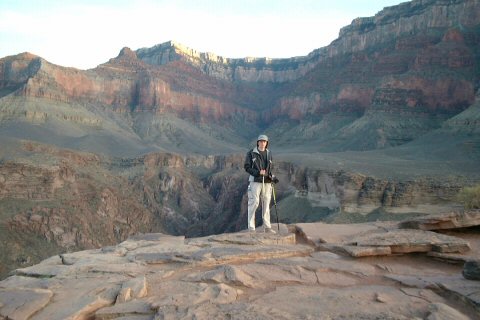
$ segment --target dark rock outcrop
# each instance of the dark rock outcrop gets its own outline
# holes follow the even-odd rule
[[[462,273],[465,278],[471,280],[480,280],[480,260],[469,260],[464,264],[463,271]]]

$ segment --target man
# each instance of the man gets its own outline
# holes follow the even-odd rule
[[[250,174],[249,178],[248,195],[248,228],[250,232],[255,232],[255,213],[261,200],[262,204],[262,215],[264,230],[267,233],[276,233],[271,227],[270,218],[270,203],[272,191],[272,182],[277,184],[278,180],[272,173],[272,158],[271,153],[268,149],[268,137],[262,134],[257,139],[257,146],[248,152],[247,152],[244,165],[245,170]]]

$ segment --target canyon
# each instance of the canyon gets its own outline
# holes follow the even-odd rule
[[[31,52],[0,58],[0,276],[4,277],[13,269],[31,265],[55,254],[114,245],[136,234],[160,232],[174,236],[197,237],[245,229],[247,176],[243,169],[244,152],[255,145],[255,138],[262,132],[269,136],[280,183],[276,185],[279,220],[284,223],[317,222],[356,223],[380,220],[393,220],[461,209],[456,195],[463,187],[477,185],[480,180],[480,0],[415,0],[384,9],[372,17],[354,19],[329,46],[317,49],[305,56],[281,59],[257,58],[233,59],[196,51],[174,41],[136,50],[122,48],[117,56],[93,69],[81,70],[54,65]]]

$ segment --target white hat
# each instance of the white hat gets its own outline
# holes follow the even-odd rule
[[[257,141],[263,140],[268,142],[268,136],[267,136],[263,134],[262,134],[258,136]]]

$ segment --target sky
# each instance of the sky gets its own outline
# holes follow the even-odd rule
[[[354,18],[373,16],[385,7],[396,5],[406,0],[175,0],[34,0],[0,0],[0,58],[24,52],[29,52],[39,56],[54,64],[82,69],[93,68],[116,56],[124,46],[136,50],[173,40],[199,52],[209,52],[228,58],[258,57],[287,58],[306,55],[315,49],[326,46],[336,39],[341,28],[350,24]]]

